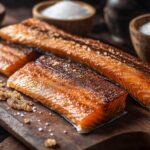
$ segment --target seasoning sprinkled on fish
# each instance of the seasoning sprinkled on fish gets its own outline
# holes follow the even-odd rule
[[[52,56],[43,56],[34,62],[29,63],[19,70],[12,75],[9,79],[7,83],[10,87],[15,89],[35,99],[48,106],[65,118],[74,125],[78,132],[83,133],[89,132],[89,131],[119,115],[124,111],[125,105],[125,101],[127,94],[124,90],[113,84],[100,75],[94,72],[90,69],[80,64],[71,62],[67,60],[51,55]]]
[[[117,83],[130,93],[140,104],[145,107],[150,108],[150,65],[139,60],[132,56],[113,47],[107,45],[98,41],[93,40],[89,39],[83,39],[83,38],[71,35],[45,23],[35,19],[30,19],[25,21],[20,24],[12,25],[4,28],[0,30],[0,37],[14,42],[25,44],[30,46],[39,48],[47,52],[51,52],[58,55],[62,57],[68,58],[74,61],[79,62],[90,67],[100,73],[107,77],[111,80]]]

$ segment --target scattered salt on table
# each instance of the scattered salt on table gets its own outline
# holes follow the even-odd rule
[[[41,128],[38,128],[38,131],[41,132],[43,131],[43,128],[39,127]]]

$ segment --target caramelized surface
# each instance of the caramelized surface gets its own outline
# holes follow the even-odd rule
[[[101,43],[96,41],[92,40],[85,39],[85,41],[81,38],[77,38],[76,36],[72,36],[63,32],[52,27],[53,26],[49,27],[41,22],[31,19],[26,21],[22,24],[19,24],[7,27],[0,30],[0,36],[5,39],[15,42],[26,44],[31,46],[40,48],[46,51],[52,52],[61,56],[66,57],[79,62],[88,66],[94,69],[100,73],[106,76],[110,79],[118,83],[128,91],[136,100],[143,105],[148,108],[150,107],[150,69],[149,64],[144,63],[138,60],[133,57],[107,45]]]
[[[36,59],[38,55],[37,53],[32,51],[32,49],[26,48],[22,46],[17,45],[8,43],[8,42],[1,41],[0,44],[0,72],[8,76],[9,76],[25,64],[30,61],[35,59],[35,57]]]
[[[53,56],[42,56],[35,62],[29,63],[22,68],[10,77],[8,81],[8,86],[12,87],[21,92],[49,106],[63,116],[72,123],[73,123],[79,132],[88,132],[92,129],[98,125],[103,123],[109,120],[123,112],[124,110],[127,93],[123,90],[106,80],[101,76],[95,73],[86,67],[76,63],[72,63],[69,61]]]
[[[109,45],[97,40],[87,39],[89,38],[83,38],[75,35],[71,35],[59,29],[52,25],[50,25],[44,22],[40,21],[36,19],[28,19],[22,22],[22,24],[23,24],[30,27],[39,29],[44,32],[49,32],[58,36],[58,35],[62,37],[67,40],[74,40],[74,41],[79,43],[83,45],[84,44],[96,51],[96,50],[100,53],[105,54],[103,55],[108,55],[115,59],[116,59],[124,63],[126,63],[131,66],[133,66],[138,69],[142,70],[142,71],[150,73],[150,64],[147,63],[142,61],[139,59],[125,52],[121,51],[115,47]]]

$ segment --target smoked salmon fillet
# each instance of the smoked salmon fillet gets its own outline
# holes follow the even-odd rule
[[[24,47],[20,45],[12,44],[9,43],[4,41],[0,41],[0,73],[2,73],[8,76],[9,76],[21,67],[28,62],[36,59],[38,55],[37,52],[32,52],[34,51],[30,48]]]
[[[82,133],[86,133],[90,131],[96,127],[106,122],[119,115],[124,111],[125,105],[125,101],[127,94],[127,92],[107,80],[102,76],[82,65],[77,63],[70,62],[70,60],[66,60],[52,55],[48,56],[42,56],[37,60],[35,62],[31,62],[27,64],[22,68],[14,73],[8,80],[7,85],[27,95],[32,98],[37,100],[46,105],[50,107],[74,125],[78,132]]]
[[[59,29],[52,25],[50,25],[42,21],[40,21],[36,19],[28,19],[24,21],[23,21],[22,25],[23,24],[27,26],[29,26],[33,28],[39,28],[44,31],[46,32],[50,32],[58,36],[58,34],[64,38],[69,40],[70,39],[80,43],[81,44],[85,44],[91,47],[95,50],[97,50],[102,53],[110,55],[111,57],[119,60],[123,62],[125,62],[131,65],[136,67],[137,68],[142,69],[142,70],[150,73],[150,66],[149,64],[144,62],[137,58],[127,53],[107,44],[97,40],[93,40],[88,38],[83,38],[79,36],[73,35],[67,33],[62,30]]]
[[[107,45],[98,41],[93,40],[89,39],[85,39],[75,36],[71,35],[60,30],[43,22],[41,22],[35,19],[30,19],[25,21],[20,24],[13,25],[0,29],[0,37],[4,39],[19,43],[25,44],[30,46],[39,48],[44,51],[51,52],[60,56],[63,57],[69,58],[73,60],[81,63],[88,66],[107,77],[111,80],[117,83],[125,89],[141,104],[145,107],[150,108],[150,65],[139,60],[134,57],[119,50],[113,47]]]

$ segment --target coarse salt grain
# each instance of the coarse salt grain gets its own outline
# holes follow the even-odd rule
[[[50,124],[47,122],[44,124],[47,126]]]
[[[50,132],[50,136],[53,136],[55,134],[51,133]]]
[[[24,114],[22,113],[19,115],[22,117],[24,117]]]
[[[50,129],[47,131],[52,132],[52,130]]]
[[[33,112],[36,112],[37,110],[38,109],[34,106],[32,109]]]
[[[17,115],[20,115],[20,112],[17,112]]]
[[[146,23],[141,26],[140,25],[139,31],[147,35],[150,35],[150,21]]]
[[[69,133],[65,130],[62,132],[65,134]]]
[[[38,131],[41,132],[43,131],[43,128],[38,128]]]

